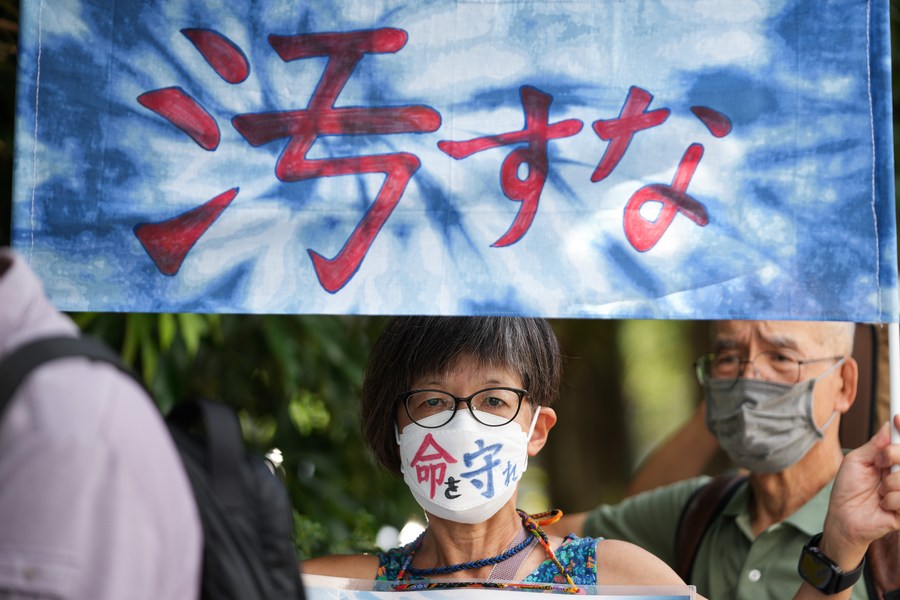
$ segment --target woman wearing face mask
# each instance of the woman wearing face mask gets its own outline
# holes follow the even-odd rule
[[[406,582],[427,579],[452,585],[452,580],[511,581],[527,587],[553,583],[570,586],[624,584],[657,585],[682,583],[672,570],[656,557],[629,543],[606,539],[546,536],[540,525],[554,519],[554,513],[529,516],[516,508],[517,486],[530,458],[540,452],[557,417],[550,405],[556,396],[560,378],[560,353],[555,336],[546,320],[492,317],[402,317],[391,320],[371,352],[363,387],[362,414],[364,436],[381,465],[402,477],[427,515],[428,529],[412,544],[375,555],[328,556],[303,562],[303,573]]]

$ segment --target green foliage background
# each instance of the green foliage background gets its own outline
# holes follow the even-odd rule
[[[363,367],[370,346],[383,325],[383,319],[373,317],[83,313],[71,315],[84,331],[104,339],[143,375],[162,411],[166,412],[179,400],[193,396],[220,399],[238,410],[248,446],[261,454],[277,447],[284,458],[280,470],[292,498],[298,553],[304,558],[328,553],[371,551],[378,527],[387,523],[400,527],[418,511],[402,482],[378,468],[362,448],[358,404]]]

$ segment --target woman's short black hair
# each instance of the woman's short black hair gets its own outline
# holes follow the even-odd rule
[[[363,436],[379,462],[393,473],[400,474],[399,456],[394,429],[398,395],[410,389],[414,381],[431,375],[442,376],[454,368],[460,359],[470,359],[483,366],[507,369],[519,375],[532,405],[548,406],[557,398],[561,372],[561,355],[556,337],[549,323],[543,319],[516,317],[443,317],[416,316],[392,318],[374,345],[368,360],[363,383],[361,413]]]

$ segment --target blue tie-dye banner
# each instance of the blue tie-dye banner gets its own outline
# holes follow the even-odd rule
[[[897,321],[898,299],[892,157],[888,1],[739,0],[352,0],[260,1],[190,0],[22,0],[13,243],[43,279],[51,298],[65,310],[400,314],[521,314],[553,317],[830,319],[860,321]]]

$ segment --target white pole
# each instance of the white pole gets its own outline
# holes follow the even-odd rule
[[[888,323],[889,364],[890,394],[890,414],[892,437],[892,442],[896,443],[900,443],[900,432],[893,425],[893,415],[900,414],[900,323]],[[900,465],[894,465],[891,470],[895,472],[900,470]]]

